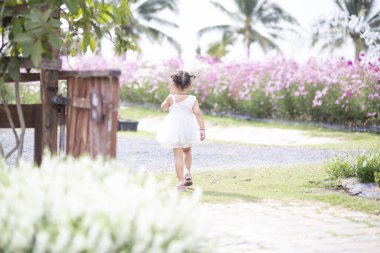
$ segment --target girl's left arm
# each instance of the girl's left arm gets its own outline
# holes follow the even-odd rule
[[[194,113],[199,126],[200,135],[200,139],[201,141],[205,140],[205,126],[202,114],[200,109],[199,106],[198,100],[195,100],[195,102],[193,108],[193,113]]]
[[[171,95],[167,95],[169,96],[162,102],[161,106],[161,110],[163,111],[167,111],[170,106],[172,103],[172,99]]]

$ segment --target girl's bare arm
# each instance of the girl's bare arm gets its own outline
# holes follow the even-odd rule
[[[205,125],[203,119],[203,117],[201,111],[199,107],[198,100],[195,100],[195,105],[194,103],[193,111],[196,117],[200,130],[200,139],[203,141],[205,138]]]
[[[163,102],[161,105],[161,110],[163,111],[167,111],[169,107],[170,107],[172,103],[172,99],[171,95],[168,95],[168,96]]]

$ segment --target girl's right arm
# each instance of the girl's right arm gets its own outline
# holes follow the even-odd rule
[[[161,110],[163,111],[167,111],[170,106],[171,106],[172,102],[172,97],[173,96],[169,95],[168,96],[163,102],[161,105]]]

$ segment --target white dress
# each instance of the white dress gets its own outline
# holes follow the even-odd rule
[[[165,118],[157,134],[156,139],[162,146],[169,148],[183,148],[190,147],[194,144],[199,142],[199,127],[195,116],[193,112],[193,108],[196,98],[194,95],[190,95],[181,102],[175,102],[175,95],[172,95],[173,103],[169,108],[169,113]]]

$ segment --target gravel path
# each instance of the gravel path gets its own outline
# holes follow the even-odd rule
[[[193,168],[197,170],[224,169],[232,169],[258,167],[276,165],[307,164],[314,164],[323,163],[327,157],[331,157],[334,151],[321,149],[294,147],[255,146],[206,142],[193,147]],[[145,137],[131,136],[119,136],[118,143],[118,152],[117,156],[119,160],[127,161],[133,168],[137,168],[148,169],[154,171],[165,171],[174,169],[172,157],[172,151],[161,147],[153,140]]]
[[[278,165],[305,164],[305,163],[314,164],[322,163],[327,157],[331,157],[335,151],[321,149],[298,147],[268,146],[255,146],[206,142],[193,147],[193,168],[197,170],[224,169],[229,169],[255,167]],[[148,171],[173,171],[172,151],[161,147],[152,139],[146,137],[118,135],[117,159],[125,163],[135,169],[144,169]],[[24,152],[24,159],[28,161],[33,161],[33,130],[27,130],[25,137]],[[12,146],[14,141],[10,131],[2,129],[0,132],[0,140],[5,150],[9,150]],[[10,163],[14,164],[14,159],[10,159]]]

